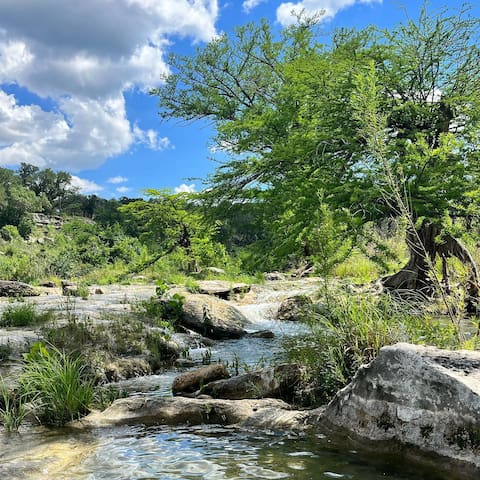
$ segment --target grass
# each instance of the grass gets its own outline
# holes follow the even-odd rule
[[[8,305],[2,314],[0,320],[0,327],[19,327],[34,326],[45,323],[53,319],[53,312],[49,311],[45,312],[39,312],[37,308],[34,304],[25,302],[27,303],[13,304]]]
[[[308,373],[304,381],[305,399],[306,404],[320,404],[329,401],[338,390],[349,383],[360,366],[373,360],[383,346],[393,344],[401,341],[419,344],[427,344],[445,348],[471,348],[478,344],[478,340],[470,339],[468,343],[462,342],[454,326],[412,309],[412,305],[392,299],[389,295],[380,296],[352,295],[337,294],[330,296],[329,310],[322,314],[311,315],[309,319],[309,334],[288,340],[285,344],[288,359],[306,366]]]
[[[4,429],[8,432],[18,431],[19,428],[23,422],[26,415],[28,414],[22,397],[17,397],[13,392],[9,392],[2,379],[0,376],[0,421],[3,425]]]
[[[21,391],[25,397],[36,405],[45,424],[50,425],[63,425],[88,413],[94,397],[93,382],[88,373],[86,366],[80,357],[75,358],[55,348],[48,349],[41,345],[36,344],[29,354],[25,355],[25,364],[24,371],[20,378]]]

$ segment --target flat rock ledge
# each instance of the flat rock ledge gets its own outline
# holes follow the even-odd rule
[[[283,430],[300,430],[306,428],[305,420],[309,413],[305,411],[292,410],[288,404],[280,400],[272,399],[250,400],[228,400],[183,398],[185,397],[164,398],[156,396],[134,396],[117,400],[108,408],[101,412],[93,412],[71,426],[82,429],[140,424],[147,425],[188,425],[211,424],[234,425],[247,428],[263,428]]]
[[[454,461],[463,462],[480,469],[480,352],[443,350],[401,343],[395,345],[382,348],[377,358],[369,364],[360,368],[351,384],[341,390],[327,408],[324,414],[317,417],[316,421],[343,429],[365,439],[382,442],[392,442],[414,448],[426,454],[435,453]]]

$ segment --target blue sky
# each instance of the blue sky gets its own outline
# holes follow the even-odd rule
[[[397,0],[245,0],[0,0],[0,166],[15,168],[22,162],[71,172],[75,183],[84,194],[94,193],[103,197],[139,196],[144,188],[169,188],[173,190],[200,190],[203,180],[216,166],[210,148],[211,129],[203,124],[159,123],[157,99],[148,95],[149,88],[161,85],[161,76],[168,73],[167,56],[169,52],[188,54],[219,32],[230,32],[235,26],[264,17],[280,28],[292,21],[290,11],[303,8],[309,11],[324,10],[323,30],[327,33],[336,27],[375,24],[381,27],[390,27],[409,15],[415,18],[422,1]],[[432,11],[445,6],[456,8],[463,2],[430,0]],[[475,14],[479,14],[478,2],[474,2]]]

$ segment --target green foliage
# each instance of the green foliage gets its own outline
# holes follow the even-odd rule
[[[93,383],[89,376],[85,365],[80,357],[75,358],[54,348],[37,350],[33,356],[26,356],[24,371],[20,378],[20,385],[24,396],[30,401],[34,402],[39,410],[42,420],[49,425],[63,425],[68,422],[79,418],[89,412],[89,408],[93,400]]]
[[[24,399],[20,396],[16,395],[14,391],[9,391],[1,377],[0,378],[0,421],[3,425],[6,431],[9,432],[18,431],[19,428],[28,412],[25,406]]]
[[[0,319],[0,326],[5,327],[18,327],[33,326],[45,323],[53,319],[53,314],[51,311],[39,312],[35,304],[26,302],[15,304],[9,304],[3,312]]]
[[[412,311],[410,305],[396,301],[388,296],[377,297],[369,296],[337,295],[329,298],[329,306],[326,312],[312,317],[309,322],[310,332],[303,337],[293,339],[286,341],[286,349],[289,359],[307,366],[307,375],[305,379],[306,403],[325,403],[341,388],[349,383],[360,366],[369,362],[376,357],[381,347],[403,341],[420,344],[434,345],[443,348],[458,348],[463,346],[459,339],[456,329],[450,324],[446,324],[427,315]]]
[[[9,358],[9,357],[12,353],[13,350],[11,345],[9,341],[5,342],[7,343],[1,343],[0,346],[0,362]]]

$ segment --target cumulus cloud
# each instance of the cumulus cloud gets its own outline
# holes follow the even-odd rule
[[[245,12],[248,13],[262,3],[266,1],[267,0],[246,0],[242,3],[242,7]]]
[[[90,180],[80,178],[80,177],[73,175],[71,179],[71,185],[79,190],[80,193],[85,194],[92,194],[101,192],[103,189],[103,187]]]
[[[121,186],[121,187],[116,188],[116,191],[123,194],[123,193],[127,193],[127,192],[131,191],[131,188],[125,186]]]
[[[289,2],[281,3],[276,12],[278,22],[285,26],[295,23],[297,19],[297,15],[303,11],[307,14],[312,15],[319,13],[323,15],[322,19],[328,19],[334,17],[339,11],[357,4],[363,4],[382,3],[382,0],[303,0],[297,3]]]
[[[174,192],[177,193],[191,193],[195,192],[195,183],[194,185],[193,183],[189,185],[185,184],[181,184],[181,185],[174,188]]]
[[[128,178],[121,176],[116,176],[114,177],[110,177],[107,181],[107,183],[116,184],[124,183],[128,181]]]
[[[79,170],[96,167],[108,158],[125,152],[136,142],[155,150],[172,148],[169,139],[152,130],[143,131],[128,120],[125,108],[124,92],[133,88],[145,91],[158,84],[169,70],[163,57],[171,35],[190,38],[194,41],[207,41],[216,34],[215,25],[218,14],[218,0],[83,0],[79,3],[62,0],[1,0],[0,5],[0,84],[16,84],[55,104],[53,110],[42,109],[39,105],[20,105],[18,99],[0,90],[0,164],[15,165],[24,160],[37,165]]]

